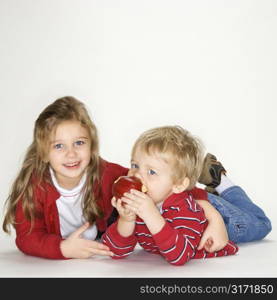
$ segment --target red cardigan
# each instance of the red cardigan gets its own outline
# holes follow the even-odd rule
[[[41,257],[52,259],[65,259],[60,250],[60,244],[63,239],[60,232],[60,227],[58,211],[56,204],[56,200],[60,198],[60,194],[52,184],[44,182],[40,187],[36,186],[34,188],[35,201],[39,214],[35,219],[32,231],[29,233],[31,223],[25,218],[22,207],[22,203],[21,201],[17,204],[15,217],[16,223],[15,227],[16,231],[16,244],[19,250],[26,254]],[[116,164],[101,160],[101,164],[100,171],[101,175],[100,182],[100,191],[101,197],[98,203],[104,214],[103,218],[96,220],[99,238],[105,232],[109,225],[116,221],[118,214],[111,204],[112,192],[112,186],[114,182],[119,176],[126,175],[128,171],[128,169]],[[208,200],[206,191],[198,189],[193,189],[196,199]]]
[[[60,232],[59,216],[56,204],[56,200],[60,198],[60,194],[52,184],[44,182],[41,187],[35,186],[34,191],[37,206],[39,214],[35,219],[32,231],[29,233],[31,223],[25,218],[22,207],[22,203],[20,200],[16,208],[16,227],[16,244],[19,250],[20,250],[26,254],[36,256],[53,259],[65,259],[60,250],[60,244],[63,239]],[[100,170],[101,170],[100,189],[101,198],[100,198],[98,203],[104,214],[103,218],[96,220],[99,237],[103,233],[110,224],[115,221],[116,215],[111,204],[112,192],[112,184],[119,176],[126,175],[128,171],[128,169],[116,164],[115,164],[102,160]]]
[[[152,235],[144,222],[141,218],[137,217],[136,222],[135,229],[132,235],[125,237],[121,236],[117,229],[117,222],[112,224],[103,235],[103,241],[110,249],[114,254],[113,259],[123,258],[132,253],[137,243],[148,252],[162,255],[171,265],[182,265],[193,258],[205,258],[229,255],[235,254],[239,249],[233,242],[229,241],[227,245],[221,250],[213,253],[209,253],[204,250],[197,250],[201,237],[208,224],[202,208],[195,202],[190,192],[184,192],[179,194],[174,194],[168,197],[164,202],[162,206],[162,215],[166,222],[162,229],[156,234]]]

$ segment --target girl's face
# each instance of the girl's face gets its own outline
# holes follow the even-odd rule
[[[51,166],[55,173],[56,179],[61,186],[67,189],[71,189],[77,186],[85,171],[91,159],[91,143],[88,132],[78,121],[65,121],[58,125],[56,131],[50,136],[50,147],[48,159]]]

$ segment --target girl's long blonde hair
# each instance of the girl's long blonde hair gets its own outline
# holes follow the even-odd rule
[[[33,141],[27,150],[22,166],[11,188],[11,190],[5,204],[6,208],[6,212],[3,224],[3,230],[10,234],[10,225],[16,226],[15,218],[16,206],[21,199],[24,214],[27,220],[31,221],[31,229],[37,213],[35,204],[33,180],[35,178],[36,185],[42,182],[51,182],[51,178],[49,174],[49,163],[47,159],[49,148],[49,139],[50,135],[57,127],[61,122],[70,120],[79,121],[82,126],[87,129],[91,142],[91,159],[87,169],[87,181],[85,186],[83,202],[83,215],[88,222],[93,223],[97,217],[101,217],[102,213],[97,204],[98,197],[101,189],[93,189],[95,183],[99,182],[100,164],[98,137],[96,126],[93,123],[83,103],[70,96],[58,99],[44,109],[36,120],[33,135]]]

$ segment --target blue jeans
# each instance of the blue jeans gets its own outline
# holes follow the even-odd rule
[[[229,237],[229,239],[236,243],[244,242],[248,242],[263,239],[272,229],[270,220],[266,216],[262,209],[253,203],[244,191],[238,186],[234,186],[227,189],[222,193],[218,196],[208,193],[208,198],[211,204],[219,211],[223,218],[226,226]]]

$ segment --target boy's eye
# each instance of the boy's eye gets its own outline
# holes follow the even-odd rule
[[[131,163],[131,168],[133,169],[137,169],[138,167],[138,165],[134,163]]]
[[[147,172],[151,175],[155,175],[157,173],[153,170],[151,169]]]
[[[86,142],[79,140],[81,141],[77,141],[74,143],[78,146],[80,146],[84,144]]]
[[[63,148],[63,144],[55,144],[54,147],[56,149],[62,149]]]

